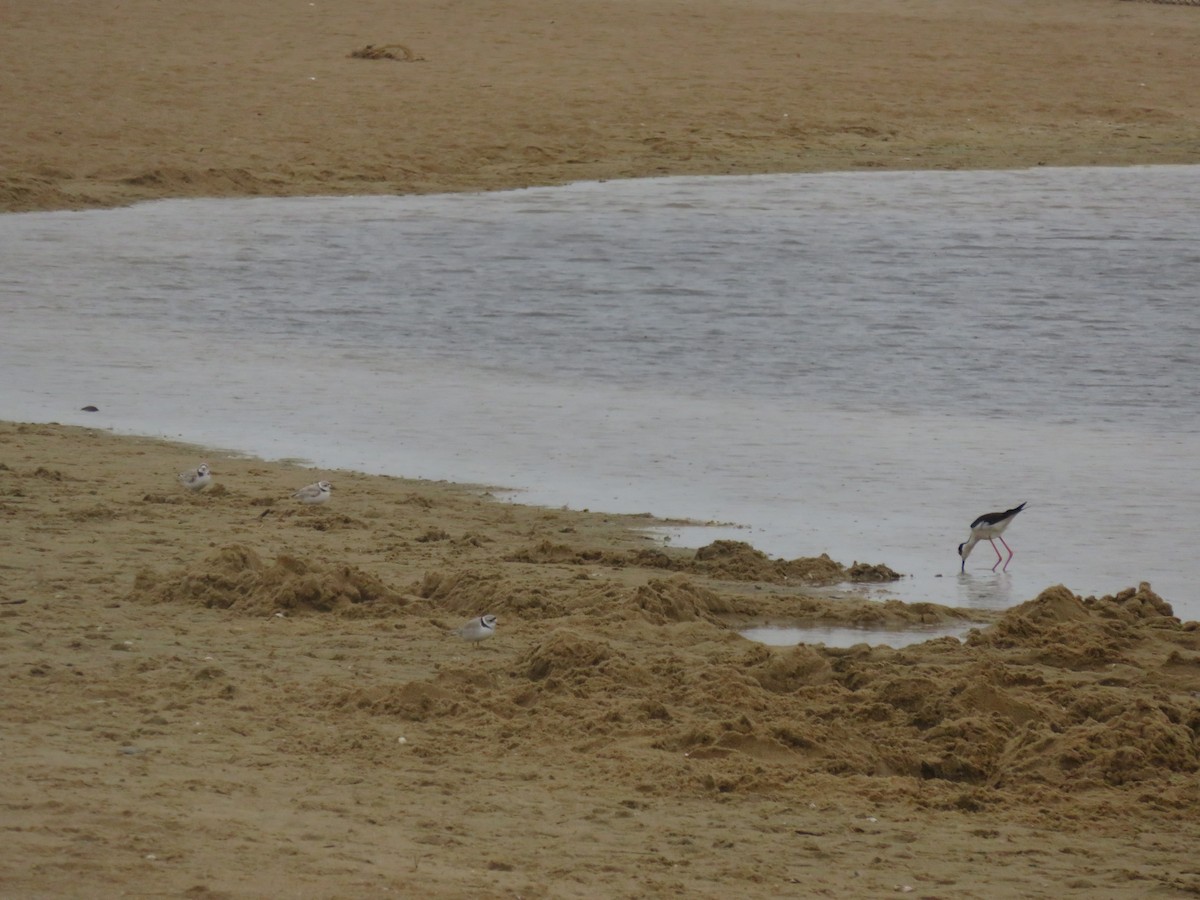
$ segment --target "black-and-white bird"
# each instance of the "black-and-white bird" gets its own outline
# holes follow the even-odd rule
[[[1001,535],[1016,516],[1026,505],[1025,501],[1018,506],[1002,512],[992,512],[982,515],[970,524],[971,531],[969,539],[959,545],[958,552],[962,560],[962,571],[965,571],[965,562],[976,544],[986,539],[997,553],[997,561],[992,568],[992,572],[1003,561],[1005,571],[1014,554]],[[999,539],[1009,554],[1007,562],[1004,560],[999,550],[995,545],[995,539]]]

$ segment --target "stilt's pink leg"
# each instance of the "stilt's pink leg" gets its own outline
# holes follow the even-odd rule
[[[1008,546],[1006,542],[1004,541],[1002,535],[998,538],[1008,551],[1009,555],[1008,560],[1004,564],[1003,570],[1006,571],[1008,565],[1015,554]]]
[[[994,572],[997,566],[1003,561],[1003,557],[999,551],[995,546],[995,541],[989,538],[989,542],[997,554],[997,563],[993,565],[992,570]]]

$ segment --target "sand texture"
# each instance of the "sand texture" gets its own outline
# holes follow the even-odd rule
[[[923,897],[1166,897],[1199,892],[1200,636],[1145,585],[1096,600],[1056,587],[971,632],[964,644],[947,637],[906,648],[769,648],[738,637],[735,626],[766,621],[891,625],[965,622],[972,614],[929,604],[865,603],[822,586],[849,573],[828,558],[770,561],[743,543],[716,543],[697,552],[665,547],[644,530],[652,519],[518,506],[475,487],[306,469],[72,427],[0,424],[0,677],[3,681],[0,880],[11,897],[863,897],[908,893]],[[463,642],[454,629],[485,612],[499,617],[496,635],[479,645]],[[321,476],[335,485],[329,504],[304,508],[289,495]],[[174,475],[207,460],[215,483],[202,493],[186,492]],[[888,569],[861,565],[848,577],[889,578]]]
[[[842,578],[887,579],[886,561],[770,560],[744,544],[673,550],[644,533],[652,519],[522,507],[476,487],[321,471],[84,429],[0,423],[0,742],[0,896],[41,897],[713,897],[1141,898],[1200,894],[1200,636],[1145,585],[1114,585],[1111,598],[1078,598],[1059,586],[993,617],[926,604],[871,604],[828,586]],[[432,2],[0,1],[0,211],[103,207],[165,197],[394,193],[499,189],[582,180],[682,174],[1200,162],[1200,8],[1109,0],[846,2]],[[967,623],[979,625],[963,644],[946,638],[903,649],[766,648],[737,636],[737,626],[772,622],[893,626]],[[289,494],[322,476],[335,484],[330,504],[303,508]],[[454,629],[485,612],[500,617],[495,636],[467,644]],[[216,485],[190,494],[174,475],[209,461]]]
[[[1200,162],[1200,8],[1116,0],[817,0],[636,0],[478,0],[414,3],[391,0],[156,0],[19,2],[0,2],[0,210],[24,210],[115,205],[167,196],[214,196],[397,193],[474,190],[641,176],[906,168],[969,168]]]

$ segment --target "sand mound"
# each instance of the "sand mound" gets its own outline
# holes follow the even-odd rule
[[[1200,767],[1200,755],[1197,751],[1197,732],[1200,720],[1194,705],[1162,700],[1128,702],[1122,690],[1096,687],[1067,703],[1063,711],[1049,711],[1012,739],[994,761],[994,785],[1003,786],[1034,780],[1073,790],[1102,785],[1119,785],[1159,780],[1168,773],[1195,773]]]
[[[814,647],[773,648],[739,641],[711,621],[726,603],[718,594],[682,579],[650,582],[632,591],[588,595],[609,610],[605,632],[596,631],[597,618],[573,616],[577,626],[554,625],[503,674],[487,666],[487,684],[460,685],[451,674],[347,701],[402,718],[468,717],[473,722],[495,722],[518,743],[537,733],[553,733],[585,747],[623,748],[625,754],[651,754],[641,765],[664,766],[649,794],[699,788],[723,793],[775,789],[805,772],[871,778],[900,776],[969,792],[928,794],[927,802],[969,809],[1022,797],[1035,787],[1069,793],[1167,780],[1200,772],[1200,705],[1193,694],[1146,693],[1137,676],[1097,665],[1104,638],[1115,627],[1128,629],[1121,652],[1139,658],[1142,671],[1167,670],[1177,682],[1183,666],[1200,682],[1200,666],[1177,646],[1192,647],[1196,632],[1163,630],[1172,620],[1146,585],[1102,600],[1084,600],[1054,587],[963,643],[943,638],[900,650],[862,645],[845,650]],[[1060,647],[1071,635],[1089,649],[1067,654]]]
[[[833,673],[829,658],[818,650],[806,645],[799,645],[789,649],[766,653],[761,663],[751,669],[753,676],[765,690],[775,693],[793,693],[803,687],[827,684],[833,680]]]
[[[394,43],[383,45],[366,45],[348,54],[352,58],[377,60],[382,59],[406,61],[422,61],[422,58],[416,56],[410,48],[403,44]]]
[[[1097,668],[1131,660],[1127,652],[1140,638],[1139,629],[1142,625],[1176,631],[1183,629],[1170,606],[1153,592],[1148,584],[1143,583],[1136,589],[1128,589],[1116,595],[1083,600],[1061,585],[1046,589],[1036,598],[1011,609],[989,630],[972,635],[972,645],[1005,648],[1019,648],[1028,651],[1026,658],[1069,668]]]
[[[355,691],[344,697],[338,699],[334,705],[343,705],[370,711],[375,714],[395,717],[409,721],[421,721],[456,716],[463,706],[456,699],[455,692],[450,688],[433,682],[419,681],[388,688],[365,691]]]
[[[552,677],[560,681],[585,681],[595,676],[616,655],[609,643],[584,638],[568,630],[562,629],[555,631],[530,651],[520,663],[530,681],[542,681]]]
[[[1173,619],[1178,623],[1171,605],[1154,593],[1148,583],[1142,581],[1137,588],[1128,588],[1115,595],[1098,598],[1089,598],[1085,602],[1089,608],[1093,609],[1106,618],[1117,618],[1129,624],[1140,620]],[[1172,623],[1159,622],[1162,627],[1172,627]]]
[[[774,560],[745,542],[720,540],[702,547],[691,553],[654,547],[620,554],[592,549],[578,549],[565,544],[546,541],[506,556],[507,561],[546,564],[632,566],[663,569],[721,580],[781,584],[790,582],[812,585],[829,585],[844,582],[881,582],[897,580],[903,576],[886,566],[854,562],[848,567],[833,560],[827,555],[789,560]]]
[[[412,589],[415,595],[425,601],[430,608],[459,614],[476,615],[486,611],[494,613],[517,612],[529,618],[543,618],[564,615],[567,607],[543,586],[526,586],[518,584],[495,569],[465,569],[461,570],[433,570],[426,572],[419,584]]]
[[[554,619],[584,611],[611,619],[630,621],[634,618],[660,625],[672,622],[706,621],[716,623],[724,615],[735,615],[743,611],[737,600],[691,582],[680,575],[668,580],[651,578],[646,584],[632,587],[603,583],[580,588],[572,584],[558,591],[542,586],[526,586],[493,570],[435,570],[427,572],[413,592],[433,608],[458,613],[473,614],[482,610],[519,613],[523,618],[534,620]]]
[[[722,540],[697,549],[694,559],[696,569],[715,578],[730,580],[781,583],[790,581],[825,585],[848,581],[885,581],[898,580],[901,576],[886,566],[855,563],[848,567],[831,559],[827,554],[789,560],[772,560],[763,553],[743,542]]]
[[[147,570],[140,572],[134,583],[134,598],[150,602],[185,602],[255,614],[268,614],[276,612],[339,612],[344,614],[361,613],[368,607],[381,614],[404,605],[404,600],[375,577],[348,565],[327,566],[283,554],[268,566],[253,549],[239,544],[231,544],[221,548],[195,566],[164,577]]]
[[[624,562],[620,555],[593,549],[578,549],[565,544],[544,540],[533,546],[513,552],[505,557],[506,561],[539,564],[557,564],[580,565],[602,562],[611,565],[619,565]]]
[[[415,592],[419,596],[448,611],[472,613],[477,610],[504,608],[504,602],[510,593],[503,576],[496,572],[460,571],[446,571],[438,570],[427,572]]]
[[[974,632],[963,647],[950,642],[927,642],[920,652],[857,648],[862,651],[829,651],[838,683],[854,692],[843,703],[846,717],[876,739],[876,763],[884,770],[921,777],[1011,787],[1037,782],[1068,790],[1157,779],[1168,773],[1194,773],[1200,766],[1200,708],[1194,695],[1148,696],[1135,690],[1140,680],[1137,669],[1168,667],[1181,656],[1170,633],[1190,646],[1195,633],[1185,631],[1170,614],[1170,608],[1144,584],[1110,598],[1081,600],[1059,585],[1007,613],[994,627]]]
[[[653,579],[633,592],[630,603],[650,621],[656,624],[701,620],[716,622],[719,615],[733,612],[735,608],[733,603],[715,592],[699,586],[683,578],[677,578],[667,581]]]

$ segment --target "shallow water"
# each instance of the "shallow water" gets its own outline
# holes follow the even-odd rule
[[[421,197],[159,202],[111,211],[0,215],[0,418],[96,425],[344,468],[517,487],[521,501],[736,523],[730,534],[772,554],[883,562],[911,576],[874,594],[1003,609],[1058,581],[1081,593],[1110,593],[1145,578],[1188,618],[1200,617],[1191,534],[1200,500],[1200,316],[1194,302],[1200,275],[1200,167],[847,174],[633,181],[487,194]],[[1005,537],[1017,554],[1007,573],[992,574],[989,546],[979,546],[962,575],[955,550],[976,515],[1029,502]],[[672,533],[673,543],[705,544],[713,534]]]

